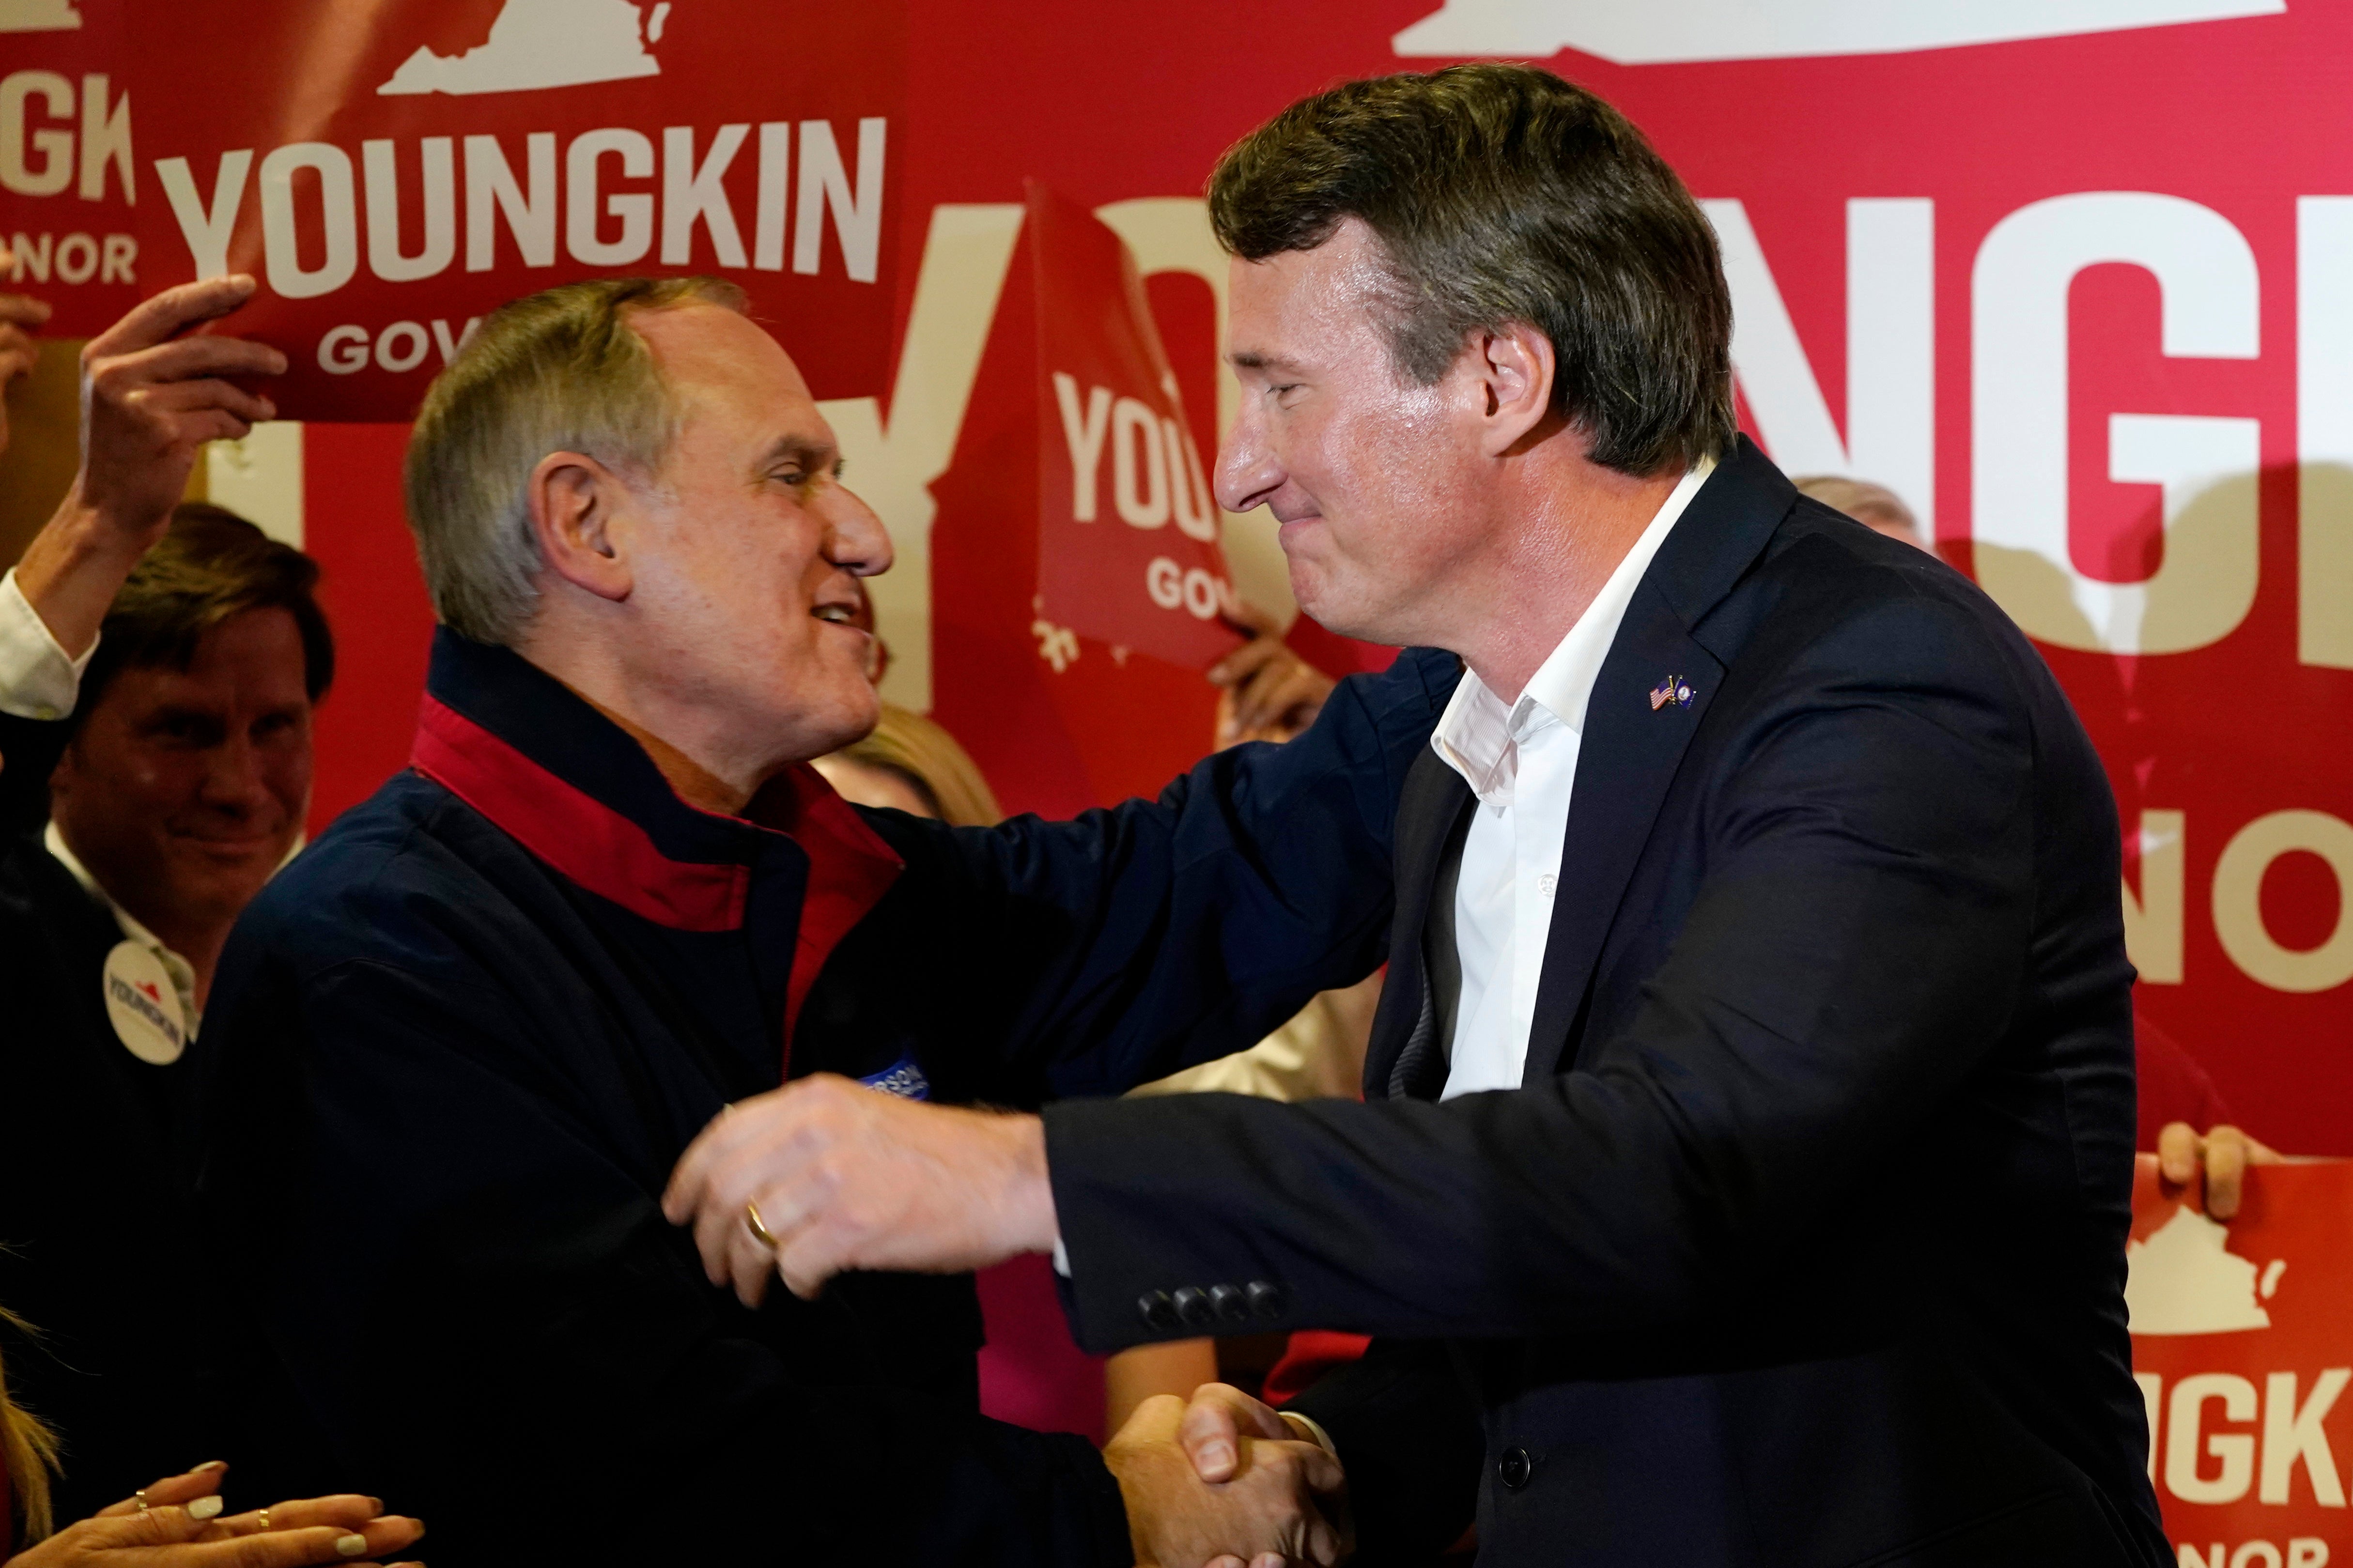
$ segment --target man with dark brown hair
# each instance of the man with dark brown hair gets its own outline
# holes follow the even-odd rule
[[[84,467],[71,492],[0,586],[0,983],[11,1010],[0,1056],[0,1300],[38,1331],[7,1346],[14,1391],[64,1439],[59,1518],[79,1518],[187,1465],[195,1456],[191,1184],[172,1150],[188,1089],[186,1062],[229,927],[298,843],[311,795],[312,708],[332,679],[333,643],[312,594],[318,569],[305,555],[223,510],[176,504],[204,441],[243,435],[271,405],[223,378],[282,370],[275,350],[226,337],[181,335],[241,304],[251,281],[218,279],[166,291],[91,342],[85,353]]]
[[[812,1290],[839,1270],[975,1261],[972,1237],[1063,1257],[1073,1330],[1091,1351],[1197,1333],[1227,1321],[1372,1332],[1373,1351],[1277,1414],[1212,1384],[1181,1419],[1201,1475],[1247,1479],[1262,1442],[1313,1435],[1344,1463],[1364,1562],[1427,1562],[1476,1524],[1482,1564],[2155,1567],[2165,1561],[2121,1301],[2133,1144],[2133,1064],[2116,813],[2101,765],[2047,668],[1999,608],[1943,563],[1805,499],[1733,426],[1727,294],[1705,219],[1670,169],[1609,104],[1545,71],[1489,64],[1347,84],[1296,104],[1240,143],[1215,175],[1210,208],[1233,260],[1228,346],[1244,396],[1218,465],[1221,503],[1274,511],[1301,605],[1339,633],[1451,650],[1466,667],[1397,807],[1389,965],[1360,1103],[1207,1096],[1061,1104],[981,1127],[812,1078],[737,1109],[689,1150],[668,1197],[715,1268]],[[1214,1521],[1161,1476],[1123,1476],[1141,1557],[1169,1563],[1216,1546]],[[733,1221],[748,1201],[766,1218],[765,1243]]]

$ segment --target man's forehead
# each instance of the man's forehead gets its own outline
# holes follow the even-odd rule
[[[667,383],[692,406],[745,426],[756,426],[759,439],[831,448],[832,436],[801,373],[786,350],[762,327],[738,312],[721,306],[694,302],[632,315],[631,324],[646,341]]]
[[[1352,219],[1343,223],[1326,241],[1310,249],[1283,251],[1255,261],[1236,258],[1230,265],[1228,359],[1237,372],[1267,374],[1300,374],[1351,359],[1383,342],[1376,319],[1376,308],[1391,290],[1391,281],[1378,241],[1362,223]]]

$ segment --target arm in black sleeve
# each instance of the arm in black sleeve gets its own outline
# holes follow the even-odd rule
[[[1533,1087],[1450,1100],[1274,1105],[1215,1095],[1049,1107],[1049,1160],[1082,1343],[1101,1352],[1156,1336],[1138,1320],[1141,1294],[1215,1281],[1278,1281],[1288,1304],[1266,1327],[1316,1325],[1399,1336],[1515,1336],[1692,1321],[1835,1205],[1925,1124],[1998,1040],[2021,993],[2034,900],[2033,739],[2026,703],[1982,627],[1948,605],[1880,625],[1883,605],[1826,631],[1744,705],[1712,766],[1697,816],[1708,868],[1681,931],[1630,1025],[1574,1069]]]
[[[0,834],[38,833],[49,816],[48,780],[64,752],[71,727],[69,720],[41,721],[0,711]]]
[[[1207,758],[1153,801],[1135,800],[1061,823],[1025,816],[994,829],[955,829],[882,813],[874,818],[907,856],[912,872],[904,891],[939,922],[937,982],[956,1002],[944,1028],[973,1062],[986,1097],[1024,1104],[1056,1096],[1116,1093],[1198,1060],[1251,1046],[1319,991],[1356,983],[1384,958],[1393,900],[1390,837],[1401,784],[1459,679],[1460,663],[1437,650],[1408,650],[1386,674],[1344,680],[1306,734],[1284,745],[1246,744]]]
[[[1025,1432],[971,1414],[969,1343],[934,1344],[862,1310],[854,1279],[813,1304],[778,1291],[755,1313],[705,1280],[688,1233],[666,1224],[656,1204],[664,1164],[608,1113],[632,1047],[586,1051],[515,992],[457,965],[344,961],[307,975],[265,958],[206,1036],[219,1051],[202,1196],[230,1311],[219,1391],[239,1412],[240,1468],[270,1494],[364,1490],[427,1520],[450,1561],[628,1563],[850,1560],[1126,1563],[1127,1532],[1116,1485],[1083,1438]],[[594,1495],[587,1531],[553,1524],[548,1499]]]
[[[1485,1443],[1472,1390],[1449,1347],[1439,1342],[1380,1340],[1362,1358],[1327,1373],[1286,1407],[1315,1421],[1331,1439],[1345,1469],[1358,1551],[1350,1562],[1356,1568],[1430,1564],[1454,1545],[1473,1520]]]

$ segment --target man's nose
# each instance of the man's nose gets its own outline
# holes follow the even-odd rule
[[[1215,488],[1221,506],[1229,512],[1247,512],[1268,501],[1288,479],[1266,437],[1263,423],[1246,402],[1244,410],[1222,439],[1217,458]]]
[[[860,498],[844,486],[831,485],[823,503],[828,532],[825,553],[829,562],[860,577],[873,576],[890,569],[895,556],[887,529],[877,515]]]
[[[264,757],[249,737],[240,734],[229,738],[209,751],[200,797],[205,805],[242,815],[259,811],[270,798],[264,774]]]

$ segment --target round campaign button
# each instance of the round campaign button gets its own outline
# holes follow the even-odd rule
[[[152,951],[128,939],[117,944],[108,954],[103,973],[104,997],[112,1026],[120,1040],[137,1058],[154,1065],[168,1065],[179,1059],[187,1045],[179,999],[163,963]]]

